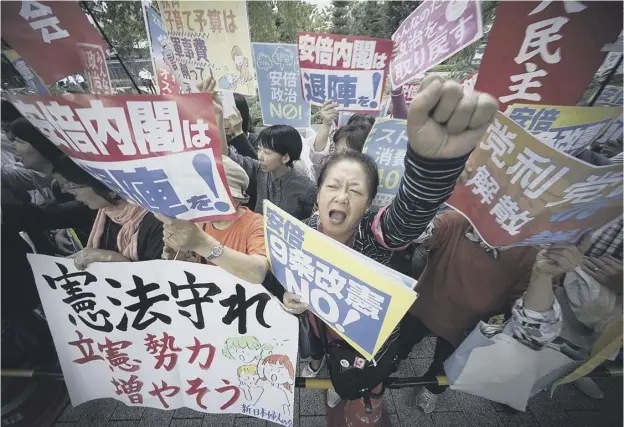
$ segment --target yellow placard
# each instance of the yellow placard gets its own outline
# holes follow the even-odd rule
[[[294,293],[303,293],[302,300],[308,303],[310,310],[367,359],[371,360],[415,301],[417,294],[413,291],[416,281],[376,262],[361,254],[308,227],[270,202],[264,201],[265,239],[269,259],[273,273],[284,287]]]

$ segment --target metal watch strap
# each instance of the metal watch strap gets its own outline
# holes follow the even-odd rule
[[[224,247],[224,243],[220,243],[211,250],[211,252],[206,258],[207,262],[215,259],[222,255]]]

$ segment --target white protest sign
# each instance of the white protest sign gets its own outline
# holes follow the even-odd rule
[[[71,259],[32,254],[28,256],[51,331],[73,406],[98,398],[115,398],[129,405],[169,409],[184,407],[207,413],[238,413],[256,417],[286,426],[293,426],[295,366],[298,346],[298,320],[284,310],[262,287],[241,281],[218,267],[179,261],[151,261],[136,263],[94,263],[85,271],[77,271]]]

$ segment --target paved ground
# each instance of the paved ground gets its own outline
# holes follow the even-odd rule
[[[502,406],[474,396],[448,390],[440,396],[435,412],[429,416],[415,407],[415,393],[414,389],[392,390],[385,396],[394,427],[572,427],[622,427],[623,394],[621,377],[606,380],[597,380],[598,384],[605,393],[605,399],[596,402],[582,395],[574,386],[566,385],[557,390],[552,400],[543,393],[532,399],[526,413],[510,414],[502,411]],[[276,424],[242,416],[219,416],[204,414],[187,409],[165,411],[148,408],[130,407],[111,399],[90,402],[73,409],[69,404],[54,427],[270,427]],[[325,427],[322,392],[317,390],[296,390],[295,401],[295,426],[300,427]],[[402,365],[398,376],[419,376],[424,374],[430,363],[433,351],[432,340],[426,340],[414,349],[412,358]]]

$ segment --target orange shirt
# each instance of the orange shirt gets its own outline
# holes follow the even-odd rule
[[[208,234],[227,247],[233,250],[250,255],[266,255],[262,215],[256,213],[245,207],[240,207],[245,211],[238,219],[227,228],[223,230],[217,230],[212,223],[205,223],[202,228]],[[202,258],[201,262],[206,262]]]

